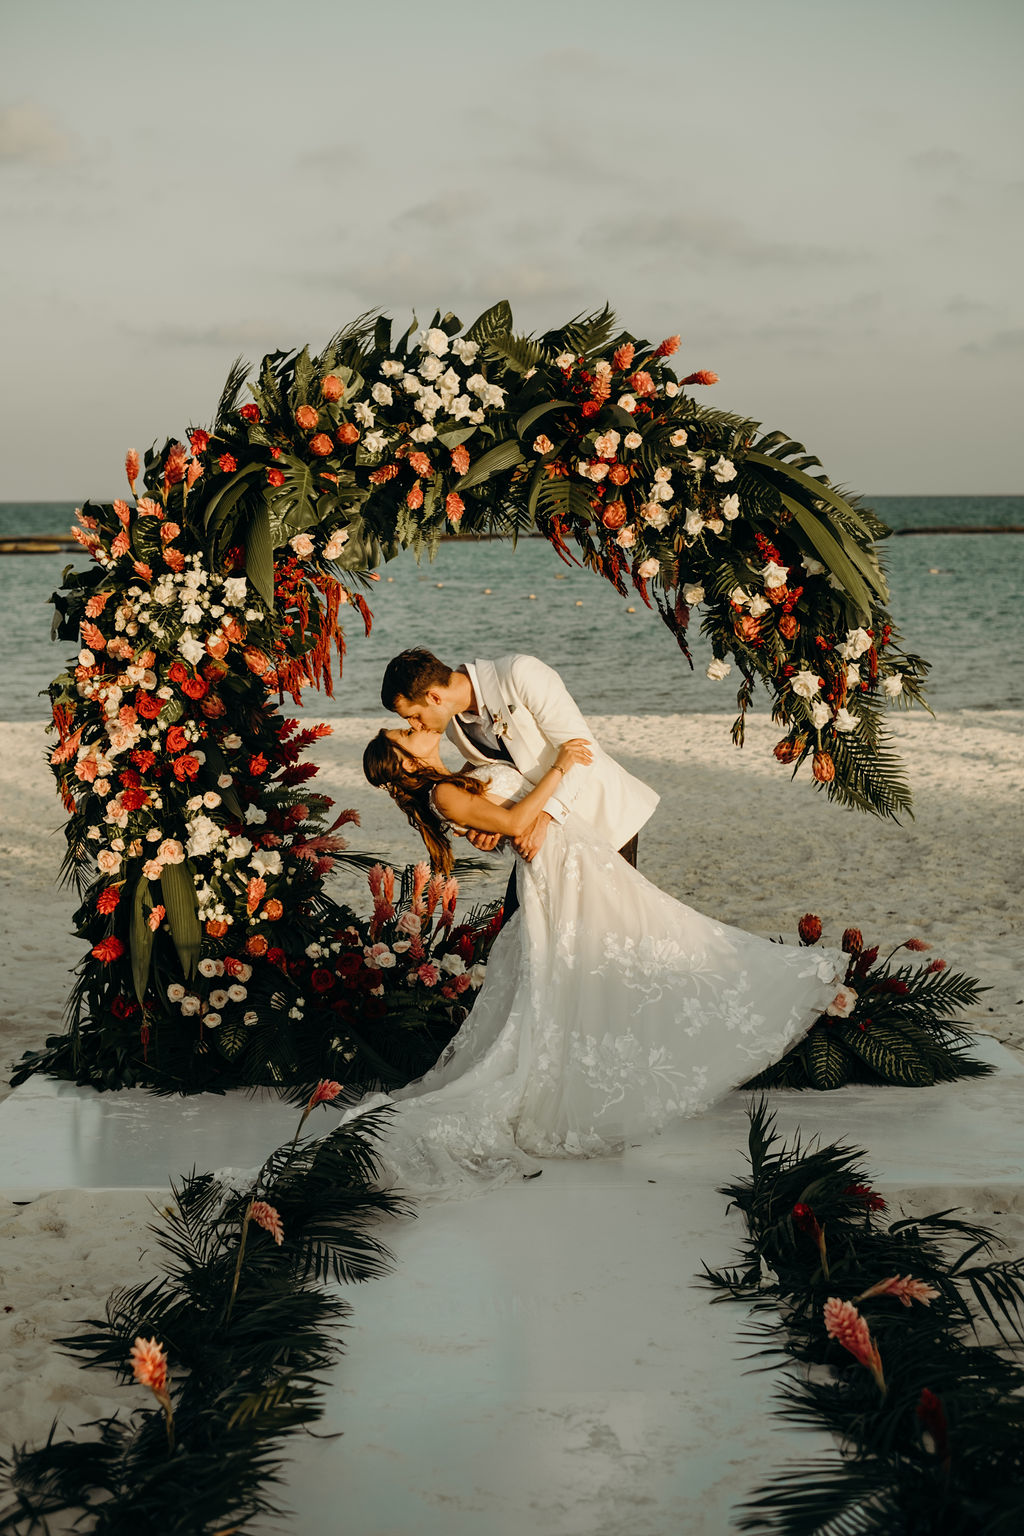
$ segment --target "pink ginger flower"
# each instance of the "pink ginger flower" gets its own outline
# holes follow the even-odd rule
[[[283,1242],[284,1230],[280,1215],[274,1207],[263,1201],[254,1201],[250,1208],[250,1216],[252,1221],[265,1230],[270,1233],[275,1243],[280,1246]]]
[[[74,512],[74,516],[82,528],[93,530],[98,527],[98,523],[96,519],[90,516],[86,516],[81,508],[76,508]]]
[[[457,526],[461,519],[465,508],[464,500],[459,494],[453,491],[447,495],[445,505],[446,518],[453,526]]]
[[[126,452],[125,461],[125,467],[127,479],[133,493],[135,492],[135,483],[139,473],[140,462],[138,452],[132,448]]]
[[[442,926],[446,928],[450,927],[453,921],[458,893],[458,881],[454,878],[449,878],[445,883],[441,895],[442,911],[441,920]]]
[[[830,1297],[824,1305],[824,1323],[827,1335],[841,1345],[863,1366],[871,1372],[883,1395],[886,1389],[880,1356],[867,1324],[853,1304],[836,1297]]]
[[[156,932],[160,925],[163,921],[166,914],[164,905],[156,905],[150,911],[147,918],[147,924],[151,931]]]
[[[426,861],[422,861],[414,867],[412,898],[412,910],[418,914],[421,914],[421,899],[427,887],[430,877],[430,865]]]
[[[170,446],[165,464],[164,481],[165,488],[180,483],[185,477],[188,452],[184,444],[177,442]]]
[[[130,543],[128,534],[125,530],[121,530],[115,537],[112,542],[110,548],[110,555],[116,558],[128,554],[130,550]]]
[[[342,1091],[342,1084],[332,1080],[321,1080],[318,1084],[310,1098],[308,1107],[311,1109],[318,1104],[332,1102]]]
[[[384,869],[382,881],[382,892],[384,900],[388,903],[393,903],[394,899],[395,879],[395,872],[393,868],[389,866]]]
[[[679,348],[681,341],[681,337],[678,333],[663,340],[655,350],[654,355],[660,357],[667,357],[673,355]]]
[[[709,386],[713,385],[719,381],[719,376],[714,372],[707,370],[700,370],[687,376],[681,381],[683,385],[698,384],[704,386]]]
[[[101,542],[95,533],[84,531],[80,528],[72,527],[70,531],[71,537],[90,553],[94,553]]]
[[[148,516],[163,519],[165,515],[163,507],[155,499],[148,497],[142,497],[137,503],[137,512],[142,516]]]
[[[426,893],[426,915],[431,916],[442,894],[446,882],[444,875],[436,874],[430,878]]]
[[[648,396],[655,393],[656,387],[650,373],[646,371],[638,371],[629,377],[628,382],[634,394],[640,397]]]
[[[384,874],[384,867],[378,863],[371,867],[367,873],[367,878],[369,886],[375,905],[379,903],[381,897]]]
[[[903,947],[914,952],[921,952],[928,951],[932,946],[923,940],[914,938],[906,941]]]
[[[188,489],[191,489],[204,472],[203,466],[200,462],[193,460],[188,467],[186,479]]]
[[[147,1387],[158,1396],[166,1393],[168,1374],[168,1363],[166,1354],[162,1346],[154,1339],[145,1339],[140,1336],[135,1339],[130,1353],[130,1357],[135,1381]]]
[[[129,527],[130,513],[130,509],[127,503],[122,499],[115,499],[112,505],[115,513],[124,528]]]
[[[944,959],[938,958],[930,962],[925,971],[925,974],[935,974],[943,971],[947,968],[948,962]]]
[[[908,1308],[915,1300],[925,1305],[930,1305],[931,1300],[938,1298],[941,1292],[925,1283],[910,1276],[903,1277],[895,1276],[876,1283],[855,1299],[860,1302],[870,1297],[886,1295],[894,1296]]]
[[[630,342],[619,347],[613,354],[613,366],[615,370],[625,372],[632,366],[635,353],[634,343]]]

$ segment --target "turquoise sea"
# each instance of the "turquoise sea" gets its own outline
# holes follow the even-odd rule
[[[370,637],[354,614],[346,629],[348,653],[334,700],[308,693],[305,712],[314,715],[372,714],[380,709],[378,683],[388,658],[409,645],[427,645],[448,661],[526,650],[555,665],[586,713],[721,713],[734,708],[732,680],[713,684],[703,675],[709,652],[696,638],[692,673],[663,624],[637,597],[623,601],[600,577],[564,565],[544,539],[527,539],[515,548],[500,540],[446,541],[432,565],[405,554],[383,569],[369,596],[375,619]],[[908,647],[932,661],[930,699],[935,710],[1024,708],[1024,677],[1021,615],[1024,596],[1024,535],[971,533],[893,537],[883,548],[892,591],[891,608]],[[69,646],[51,643],[49,597],[74,554],[0,556],[0,612],[10,627],[0,720],[40,720],[49,713],[40,692],[63,666]],[[1024,525],[1024,496],[950,497],[878,497],[870,504],[894,530],[946,525],[978,527]],[[65,532],[72,521],[73,503],[0,503],[0,536]]]

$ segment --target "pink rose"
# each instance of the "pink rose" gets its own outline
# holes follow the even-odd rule
[[[422,927],[422,918],[414,912],[408,911],[401,915],[396,925],[397,931],[414,936],[420,935]]]
[[[96,862],[98,867],[103,874],[114,874],[120,867],[122,861],[119,854],[109,849],[101,849],[97,855]]]
[[[426,986],[431,987],[436,986],[440,978],[440,972],[437,966],[432,963],[427,962],[420,966],[415,973],[418,980]]]
[[[289,541],[291,547],[297,558],[302,559],[307,559],[314,553],[314,544],[312,538],[306,534],[298,534]]]

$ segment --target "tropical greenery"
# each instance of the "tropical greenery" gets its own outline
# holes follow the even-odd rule
[[[576,560],[657,608],[685,654],[692,611],[699,609],[714,651],[709,676],[739,672],[737,743],[759,678],[783,733],[774,754],[841,804],[895,817],[909,809],[909,791],[884,729],[883,705],[921,702],[925,662],[901,650],[875,545],[888,530],[829,481],[814,458],[782,433],[762,434],[756,422],[699,405],[688,391],[716,381],[706,370],[678,378],[669,365],[679,338],[652,346],[622,330],[608,309],[534,338],[516,335],[507,303],[498,303],[465,330],[450,313],[395,338],[389,320],[365,316],[339,332],[316,358],[306,350],[266,356],[251,383],[241,362],[232,369],[212,422],[125,464],[131,498],[82,507],[74,534],[93,561],[54,594],[56,635],[77,648],[51,686],[54,775],[68,815],[66,873],[82,895],[75,930],[90,946],[70,1000],[68,1032],[29,1057],[21,1070],[56,1069],[105,1087],[144,1079],[192,1086],[298,1081],[322,1071],[365,1082],[374,1059],[383,1078],[395,1063],[369,1003],[355,1011],[312,997],[304,981],[312,948],[333,967],[341,933],[360,923],[328,898],[323,883],[338,860],[353,860],[340,829],[358,818],[309,788],[317,765],[298,760],[329,728],[300,729],[282,710],[308,686],[330,690],[344,651],[341,615],[354,610],[370,626],[367,596],[382,562],[406,547],[431,554],[444,534],[543,532],[563,560]]]
[[[767,1361],[793,1364],[776,1396],[781,1419],[835,1435],[839,1451],[785,1465],[744,1501],[736,1518],[739,1529],[799,1536],[1012,1536],[1024,1522],[1024,1371],[1017,1356],[1024,1339],[1024,1260],[991,1257],[1001,1245],[993,1232],[947,1211],[885,1223],[886,1201],[872,1189],[861,1150],[841,1144],[804,1147],[798,1134],[787,1146],[763,1101],[750,1107],[749,1174],[720,1190],[741,1211],[748,1230],[741,1258],[733,1268],[702,1271],[705,1282],[751,1309],[748,1337]],[[978,1339],[982,1325],[993,1333],[987,1344]]]
[[[849,956],[844,983],[834,1003],[789,1052],[744,1084],[745,1088],[787,1087],[832,1090],[851,1082],[919,1087],[990,1072],[989,1065],[968,1055],[972,1032],[956,1022],[954,1015],[977,1002],[983,989],[972,977],[949,969],[946,960],[936,957],[920,965],[892,963],[901,951],[919,953],[931,947],[916,937],[902,942],[879,961],[879,945],[865,947],[860,930],[850,927],[842,935],[842,950]],[[803,944],[817,944],[823,930],[820,918],[809,912],[799,922],[799,936]]]

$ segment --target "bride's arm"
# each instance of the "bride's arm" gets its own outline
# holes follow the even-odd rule
[[[524,798],[510,805],[498,805],[485,794],[473,794],[448,781],[436,785],[433,793],[436,806],[445,819],[462,827],[516,838],[532,825],[569,767],[589,759],[590,743],[581,739],[574,739],[561,745],[554,765]]]

